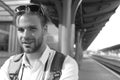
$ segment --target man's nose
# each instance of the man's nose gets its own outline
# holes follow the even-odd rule
[[[32,34],[31,33],[29,30],[25,29],[23,35],[23,37],[27,38],[28,37]]]

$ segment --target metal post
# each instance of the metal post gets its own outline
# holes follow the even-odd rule
[[[62,23],[63,24],[59,25],[59,32],[60,30],[59,35],[59,42],[60,40],[59,44],[60,48],[59,46],[61,52],[65,54],[66,54],[66,55],[71,53],[70,47],[71,37],[70,39],[71,35],[71,4],[72,0],[63,0],[63,12],[62,19]]]

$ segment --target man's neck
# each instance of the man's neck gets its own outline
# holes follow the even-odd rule
[[[28,53],[26,53],[26,57],[28,58],[30,64],[33,65],[34,65],[34,62],[39,59],[40,59],[40,58],[43,54],[46,48],[46,45],[44,43],[39,50],[35,52],[30,54]]]

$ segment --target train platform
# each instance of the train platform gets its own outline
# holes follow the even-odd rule
[[[83,58],[80,69],[79,78],[79,80],[120,80],[120,76],[114,72],[105,67],[101,64],[94,60],[88,57],[84,58]]]

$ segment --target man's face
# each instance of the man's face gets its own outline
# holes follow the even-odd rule
[[[45,30],[41,23],[40,18],[36,15],[22,15],[19,19],[17,25],[18,29],[17,30],[18,39],[20,43],[20,44],[22,47],[24,51],[24,52],[28,53],[32,53],[37,51],[41,46],[43,42],[43,38],[45,33]]]

